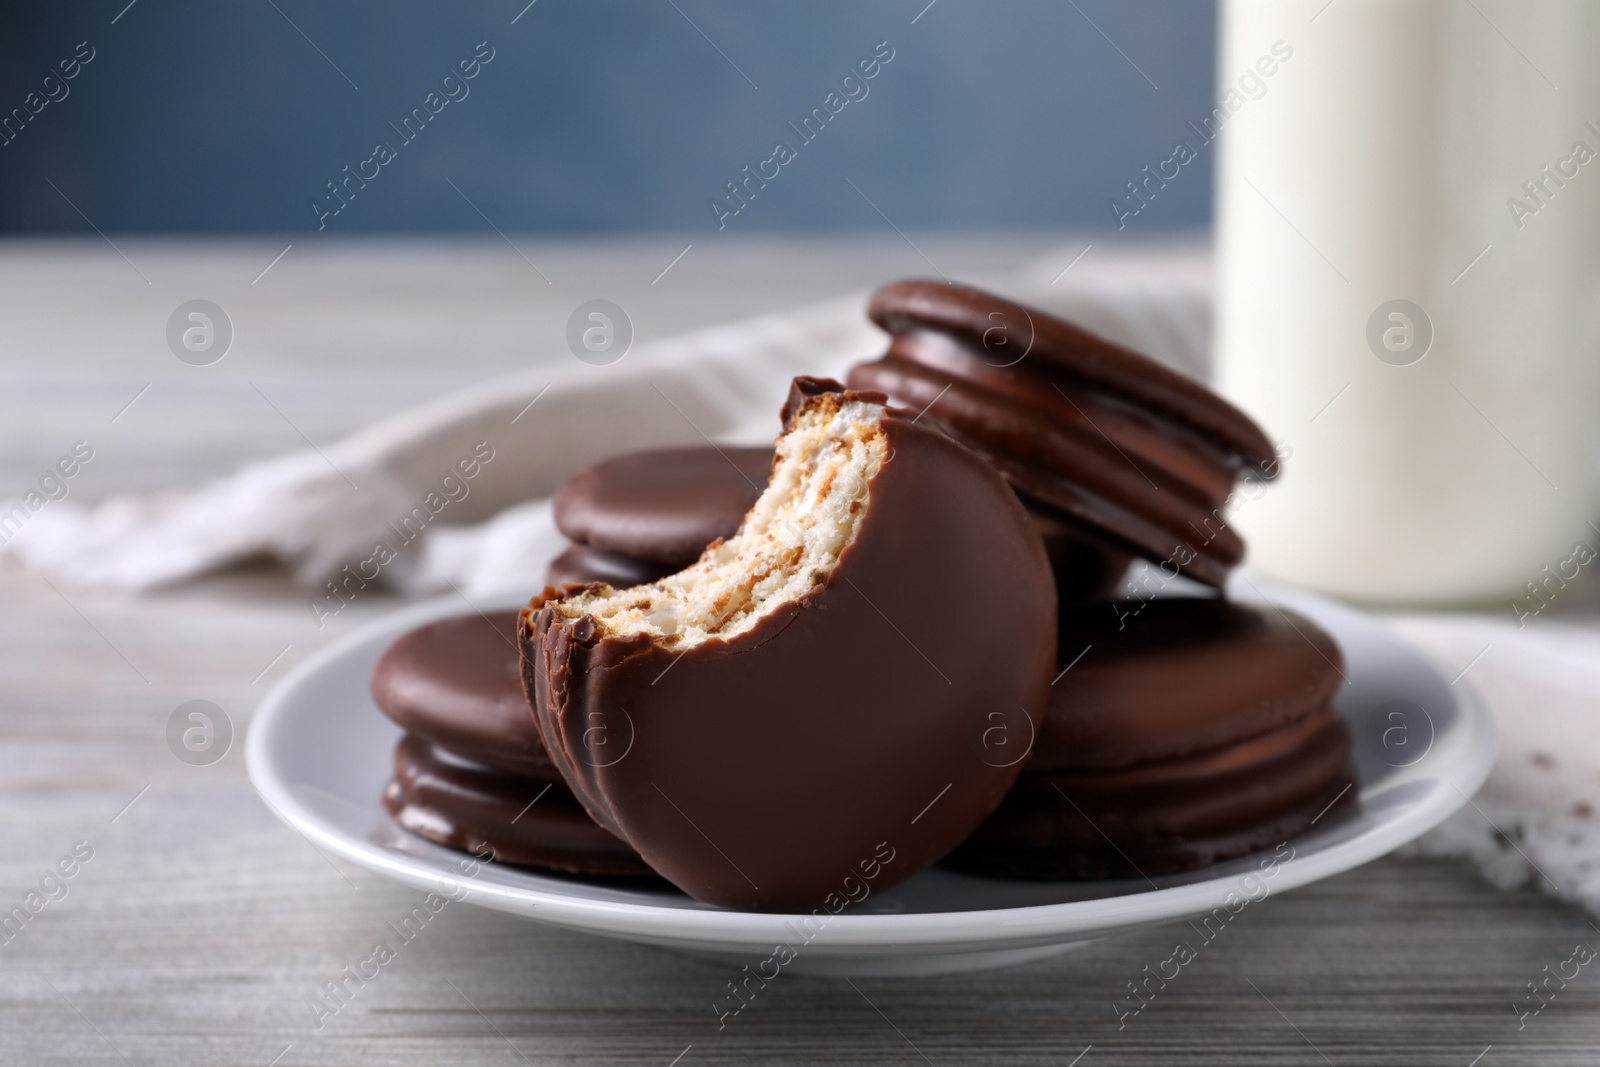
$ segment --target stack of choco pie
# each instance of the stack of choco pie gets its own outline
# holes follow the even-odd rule
[[[1344,671],[1337,645],[1310,620],[1276,607],[1229,603],[1219,592],[1245,547],[1224,513],[1238,477],[1271,478],[1278,472],[1274,448],[1253,421],[1197,382],[1067,322],[970,287],[913,279],[884,286],[870,299],[869,316],[892,335],[886,355],[849,371],[850,386],[883,391],[991,461],[1031,509],[1155,565],[1158,588],[1180,575],[1219,591],[1216,596],[1154,597],[1061,605],[1057,675],[1044,724],[1018,781],[1001,806],[949,859],[950,864],[983,873],[1034,878],[1137,876],[1195,868],[1281,842],[1317,819],[1350,788],[1350,733],[1331,703]]]
[[[1017,745],[1022,773],[1002,803],[946,861],[974,873],[1021,878],[1089,878],[1146,875],[1194,868],[1273,845],[1304,829],[1349,790],[1349,732],[1331,702],[1343,674],[1339,648],[1314,623],[1290,612],[1203,595],[1113,599],[1133,557],[1218,590],[1245,548],[1222,514],[1237,478],[1275,475],[1273,447],[1251,420],[1197,383],[1061,320],[968,287],[908,280],[878,290],[868,312],[892,337],[885,356],[850,370],[849,387],[881,392],[992,464],[1017,494],[1045,548],[1059,596],[1058,670],[1042,727]],[[372,685],[379,707],[406,729],[384,804],[400,825],[424,837],[513,863],[588,875],[649,876],[650,869],[629,846],[591,820],[543,749],[518,678],[515,614],[438,621],[403,637],[380,659]],[[555,497],[555,522],[573,544],[550,567],[551,584],[603,582],[620,588],[653,581],[693,563],[708,543],[732,535],[765,486],[772,450],[709,447],[633,453],[595,464],[570,480]]]

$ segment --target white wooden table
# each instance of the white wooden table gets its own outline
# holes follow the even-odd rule
[[[1182,925],[1115,940],[1044,963],[978,975],[855,983],[787,978],[720,1034],[711,1006],[727,975],[650,949],[553,930],[474,908],[449,909],[319,1031],[308,998],[360,958],[418,895],[323,855],[269,814],[248,786],[238,745],[214,766],[186,766],[167,749],[164,724],[177,704],[200,697],[221,705],[241,735],[263,690],[321,643],[396,606],[393,599],[364,598],[319,634],[287,578],[261,566],[143,599],[87,593],[14,572],[0,577],[0,908],[9,909],[79,842],[94,855],[0,951],[0,1064],[308,1064],[1083,1063],[1578,1064],[1600,1056],[1600,979],[1585,973],[1521,1032],[1511,1004],[1594,930],[1583,915],[1529,890],[1498,892],[1456,863],[1388,860],[1267,902],[1212,946],[1121,1031],[1110,1006],[1145,966],[1168,957]],[[82,499],[219,475],[240,461],[327,439],[398,407],[539,359],[567,358],[559,342],[567,312],[596,295],[624,304],[645,338],[927,271],[927,263],[898,237],[881,243],[828,240],[697,246],[652,286],[689,239],[614,243],[387,243],[292,250],[252,285],[283,244],[16,243],[0,247],[0,499],[13,499],[76,439],[91,440],[97,455],[71,489]],[[239,331],[232,353],[211,368],[184,366],[165,347],[167,313],[196,296],[222,304]],[[1046,238],[917,242],[945,273],[979,278],[1051,243]]]

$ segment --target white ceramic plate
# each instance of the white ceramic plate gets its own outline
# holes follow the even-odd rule
[[[460,855],[395,828],[379,804],[400,730],[377,711],[367,683],[377,656],[398,635],[427,621],[463,611],[459,597],[422,603],[348,636],[291,671],[265,698],[251,726],[247,751],[248,771],[261,797],[281,818],[322,848],[396,881],[544,923],[744,964],[767,960],[781,941],[796,951],[785,967],[792,973],[848,975],[927,974],[993,967],[1053,955],[1117,932],[1207,913],[1334,875],[1383,855],[1439,823],[1476,791],[1490,771],[1495,747],[1491,718],[1463,679],[1452,686],[1434,665],[1379,622],[1348,608],[1307,594],[1275,591],[1269,597],[1314,619],[1335,636],[1346,654],[1349,681],[1337,701],[1353,727],[1361,804],[1341,805],[1289,844],[1294,857],[1260,874],[1270,852],[1187,873],[1145,880],[1043,883],[986,879],[933,869],[808,928],[796,916],[735,912],[704,905],[669,889],[638,889],[487,864],[465,877]],[[484,609],[516,606],[522,598],[511,596],[479,601]],[[816,929],[808,942],[796,933]]]

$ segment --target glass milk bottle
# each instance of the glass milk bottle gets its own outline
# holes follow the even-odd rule
[[[1600,536],[1588,523],[1600,512],[1600,357],[1595,330],[1600,254],[1600,4],[1544,0],[1224,0],[1220,64],[1216,364],[1219,389],[1261,421],[1287,459],[1271,490],[1240,499],[1233,511],[1257,572],[1354,599],[1391,604],[1522,602],[1531,587],[1593,558]]]

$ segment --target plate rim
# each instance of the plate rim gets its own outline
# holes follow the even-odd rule
[[[655,943],[754,949],[784,938],[788,926],[814,913],[773,913],[662,906],[648,903],[586,899],[541,888],[505,886],[450,877],[423,857],[408,856],[344,833],[298,799],[270,757],[271,745],[301,688],[380,634],[393,633],[460,610],[465,597],[446,594],[403,607],[351,629],[285,673],[263,697],[250,721],[245,747],[246,766],[252,786],[269,810],[296,832],[367,870],[422,890],[460,887],[456,899],[568,929]],[[1001,908],[895,914],[831,914],[806,951],[823,953],[887,947],[959,951],[1045,943],[1180,919],[1214,910],[1247,874],[1235,872],[1201,881],[1082,900]],[[1459,766],[1451,765],[1452,776],[1411,774],[1399,782],[1384,783],[1385,791],[1416,779],[1441,782],[1454,790],[1438,787],[1390,818],[1345,841],[1282,862],[1268,893],[1277,894],[1359,867],[1417,838],[1464,806],[1491,773],[1497,749],[1493,716],[1477,690],[1464,677],[1451,687],[1460,717]],[[1254,594],[1235,598],[1295,607],[1297,601],[1380,628],[1443,680],[1446,676],[1437,657],[1409,642],[1385,621],[1332,599],[1292,587],[1252,585]],[[526,600],[525,589],[464,601],[473,610]],[[1430,767],[1427,757],[1407,770]]]

